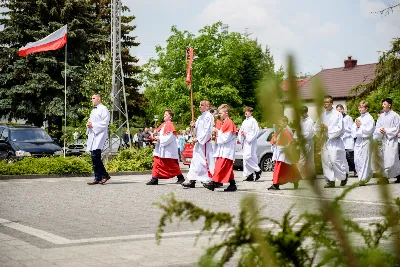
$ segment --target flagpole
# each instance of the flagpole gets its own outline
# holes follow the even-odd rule
[[[64,159],[66,155],[66,150],[67,126],[67,42],[65,45],[65,80],[64,99],[64,137]]]

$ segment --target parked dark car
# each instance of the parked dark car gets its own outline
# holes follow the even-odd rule
[[[30,157],[57,156],[63,154],[62,148],[52,139],[44,129],[32,126],[16,126],[0,125],[0,159],[4,159],[11,162],[17,159],[21,159],[24,157]]]

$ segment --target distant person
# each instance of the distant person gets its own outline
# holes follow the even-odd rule
[[[178,147],[179,161],[182,161],[182,157],[181,155],[184,150],[185,139],[184,132],[182,129],[180,132],[179,130],[179,135],[177,139],[178,141]]]
[[[125,147],[130,148],[131,146],[132,139],[132,135],[130,134],[128,129],[126,129],[124,135],[123,134],[123,139]]]
[[[149,128],[145,128],[143,134],[142,133],[143,137],[143,147],[145,147],[149,146],[152,140],[151,135],[148,129]]]
[[[101,152],[103,148],[108,135],[108,127],[110,119],[110,114],[107,108],[101,103],[101,99],[100,94],[97,93],[92,96],[92,104],[95,106],[91,112],[90,117],[86,125],[87,129],[86,134],[88,135],[87,146],[87,152],[91,153],[92,162],[95,178],[94,176],[94,181],[87,183],[90,185],[100,184],[104,184],[111,178],[107,172],[102,161],[101,156]]]

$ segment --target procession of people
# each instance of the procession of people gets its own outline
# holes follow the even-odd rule
[[[333,96],[325,96],[323,105],[325,110],[315,123],[308,115],[308,108],[304,105],[300,110],[300,133],[294,133],[288,125],[288,118],[284,116],[279,118],[270,142],[274,164],[272,184],[267,190],[280,190],[280,185],[292,183],[295,190],[302,179],[312,180],[316,178],[314,155],[315,140],[319,140],[321,147],[321,161],[323,176],[326,182],[325,188],[335,188],[337,180],[341,186],[347,185],[350,170],[358,177],[360,186],[364,186],[374,175],[378,174],[378,184],[388,184],[391,178],[396,178],[395,183],[400,183],[399,141],[400,137],[400,116],[392,110],[392,99],[386,98],[382,100],[382,110],[376,123],[368,111],[369,105],[367,101],[361,101],[358,106],[360,116],[354,120],[345,112],[342,105],[333,106]],[[186,179],[180,170],[179,161],[185,132],[179,138],[172,120],[175,113],[170,109],[165,109],[162,124],[149,136],[138,142],[151,140],[154,150],[153,154],[154,158],[152,176],[147,185],[158,185],[159,179],[169,179],[177,176],[176,184],[181,184],[185,189],[195,188],[198,181],[203,187],[212,191],[227,184],[229,185],[223,191],[232,192],[238,190],[233,170],[237,140],[243,147],[243,181],[248,182],[260,180],[262,171],[257,156],[257,138],[261,129],[253,116],[253,107],[244,107],[245,120],[238,129],[230,117],[230,106],[222,103],[218,108],[212,107],[209,100],[201,100],[199,106],[200,115],[197,120],[191,122],[191,141],[194,145],[193,156]],[[94,108],[87,124],[88,150],[92,156],[94,179],[89,185],[104,184],[111,178],[101,162],[101,150],[105,143],[110,116],[107,108],[103,105],[99,94],[93,94],[92,101]]]

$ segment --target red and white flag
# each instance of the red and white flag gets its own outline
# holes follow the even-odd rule
[[[52,50],[56,50],[62,48],[67,42],[67,25],[64,25],[63,27],[47,36],[44,38],[36,42],[29,43],[24,47],[20,48],[19,51],[18,55],[21,56],[25,56],[32,53],[47,51]]]

